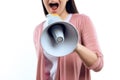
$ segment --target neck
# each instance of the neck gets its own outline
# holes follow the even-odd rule
[[[61,18],[61,19],[65,20],[68,15],[68,12],[65,11],[59,15]]]

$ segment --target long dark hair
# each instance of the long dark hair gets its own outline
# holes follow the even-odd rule
[[[79,13],[75,4],[74,0],[68,0],[67,4],[66,5],[66,11],[69,13]],[[48,13],[43,3],[43,0],[42,0],[43,10],[44,10],[44,14],[47,15]]]

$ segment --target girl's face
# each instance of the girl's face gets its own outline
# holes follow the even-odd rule
[[[46,9],[49,14],[55,14],[62,15],[67,13],[65,6],[66,8],[66,4],[68,0],[43,0],[43,3]]]

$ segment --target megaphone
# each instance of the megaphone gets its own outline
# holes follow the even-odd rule
[[[57,57],[59,57],[67,55],[73,52],[76,47],[76,46],[78,42],[79,37],[78,36],[78,32],[75,27],[71,24],[67,22],[63,21],[57,21],[59,22],[55,22],[47,26],[43,31],[41,35],[40,40],[42,48],[46,51],[47,54]]]

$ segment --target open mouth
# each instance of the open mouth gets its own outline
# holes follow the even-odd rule
[[[59,4],[57,3],[49,3],[49,6],[54,10],[56,10],[58,8]]]

